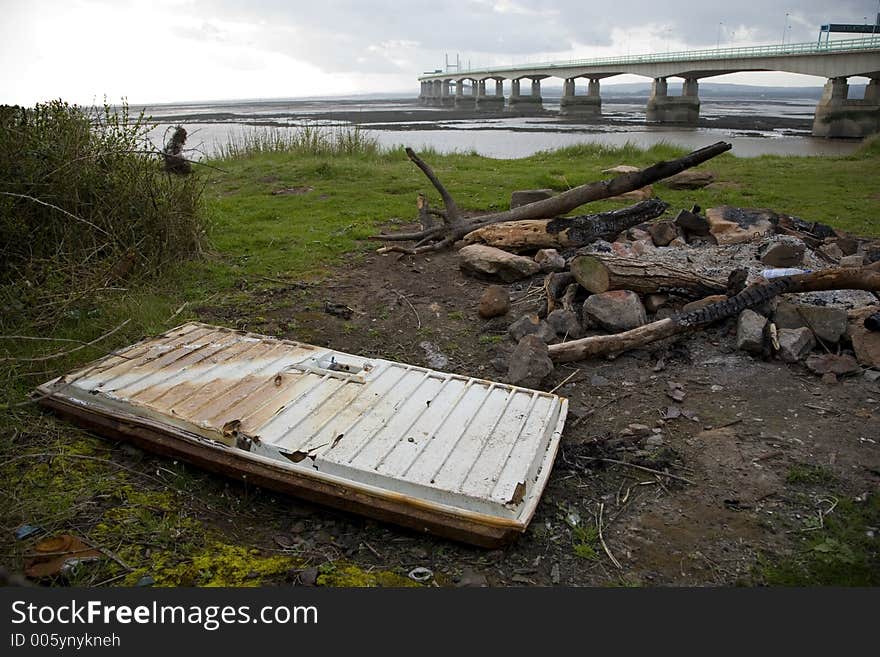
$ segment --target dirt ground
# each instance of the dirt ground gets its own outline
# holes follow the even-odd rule
[[[246,528],[252,545],[270,547],[285,542],[360,566],[406,573],[417,566],[431,568],[438,583],[456,585],[723,585],[759,583],[762,560],[785,558],[841,499],[854,499],[877,489],[880,476],[880,387],[859,375],[828,385],[799,365],[755,359],[733,349],[735,326],[729,323],[672,343],[666,342],[616,358],[557,366],[545,390],[572,376],[557,392],[571,401],[559,455],[533,522],[523,536],[504,550],[487,551],[287,499],[277,504],[260,504]],[[429,366],[426,341],[448,358],[447,371],[503,380],[499,359],[514,349],[505,329],[514,318],[539,308],[541,278],[509,285],[514,308],[508,316],[487,324],[477,316],[477,301],[487,283],[462,275],[454,252],[424,258],[366,255],[354,266],[339,267],[322,285],[270,289],[254,281],[241,283],[250,300],[245,306],[199,308],[200,319],[318,344],[353,353]],[[618,433],[632,423],[647,425],[658,438],[649,450]],[[349,320],[325,312],[326,301],[350,307],[354,312]],[[687,395],[680,404],[668,397],[669,382],[680,383]],[[682,479],[664,478],[608,459],[666,471]],[[600,507],[606,552],[595,530]]]

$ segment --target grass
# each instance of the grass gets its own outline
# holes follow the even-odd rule
[[[198,317],[200,306],[234,309],[235,318],[260,314],[253,304],[253,291],[278,287],[277,281],[318,280],[339,263],[356,266],[359,255],[377,245],[364,239],[380,230],[413,221],[416,194],[426,191],[434,207],[440,205],[437,195],[400,149],[385,152],[372,148],[246,144],[245,150],[202,173],[210,246],[205,258],[173,262],[157,275],[139,275],[66,304],[52,325],[35,327],[21,309],[6,310],[6,334],[54,338],[55,342],[0,338],[0,487],[9,493],[0,498],[2,564],[20,569],[26,546],[12,538],[13,529],[23,523],[40,525],[49,533],[71,530],[115,551],[133,570],[124,573],[114,561],[71,580],[89,586],[108,580],[129,584],[147,573],[163,583],[239,584],[281,580],[300,563],[295,553],[282,560],[240,549],[247,532],[236,538],[211,509],[241,509],[254,518],[269,495],[238,487],[232,495],[223,480],[163,460],[160,475],[112,443],[96,439],[24,402],[33,386],[142,337]],[[850,158],[763,157],[743,160],[727,154],[703,165],[727,185],[695,191],[671,191],[658,184],[655,190],[673,209],[724,204],[770,208],[859,233],[880,236],[880,196],[877,189],[880,148],[876,139]],[[680,150],[664,144],[647,151],[580,145],[519,160],[495,160],[473,155],[424,155],[465,210],[505,209],[511,190],[547,187],[562,190],[585,181],[606,178],[601,170],[621,163],[644,166],[682,154]],[[843,558],[849,568],[877,567],[857,547],[866,513],[876,514],[876,500],[871,507],[842,507],[821,531],[804,540],[804,564]],[[64,357],[28,362],[79,345],[59,340],[91,341],[127,320],[125,327],[105,340]],[[597,554],[595,537],[585,532],[574,537],[573,550],[587,560]],[[601,201],[580,210],[587,213],[622,206],[623,202]],[[272,195],[273,190],[307,186],[313,190],[297,195]],[[834,562],[817,581],[845,575]],[[787,582],[788,571],[767,572],[767,582]],[[321,575],[327,583],[340,582],[339,571],[325,568]]]

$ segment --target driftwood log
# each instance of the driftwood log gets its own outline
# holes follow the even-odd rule
[[[627,208],[593,214],[557,218],[550,220],[528,220],[496,223],[476,230],[462,238],[465,243],[481,243],[513,252],[532,251],[543,248],[560,248],[585,246],[600,239],[612,240],[620,233],[632,227],[659,217],[668,209],[669,205],[658,198],[643,201]]]
[[[719,303],[710,305],[690,313],[681,314],[613,335],[589,337],[549,346],[550,359],[559,362],[568,362],[599,356],[617,354],[667,338],[703,327],[716,321],[737,315],[743,310],[764,304],[778,294],[846,289],[880,292],[880,262],[873,265],[860,268],[829,269],[816,272],[777,278],[750,286],[739,294]]]
[[[671,293],[688,298],[701,299],[707,296],[726,293],[727,283],[700,274],[675,267],[645,255],[638,258],[625,258],[609,254],[582,254],[572,259],[570,269],[577,282],[588,291],[595,294],[613,290],[630,290],[640,294],[661,293]]]
[[[441,223],[413,232],[382,234],[372,237],[377,240],[398,242],[407,241],[416,242],[412,248],[395,245],[383,247],[378,252],[398,252],[413,254],[443,250],[477,229],[501,222],[551,218],[560,216],[586,203],[619,195],[674,175],[708,160],[731,149],[731,143],[717,142],[675,160],[659,162],[641,171],[623,174],[611,179],[580,185],[550,198],[525,205],[507,211],[490,214],[471,219],[463,217],[454,199],[428,164],[419,158],[411,148],[406,149],[407,156],[423,173],[439,193],[446,210],[434,212],[441,218]]]

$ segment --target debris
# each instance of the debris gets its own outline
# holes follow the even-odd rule
[[[166,171],[178,175],[185,175],[193,173],[191,164],[183,155],[184,146],[187,138],[187,132],[182,126],[178,125],[173,129],[171,137],[165,144],[162,151]]]
[[[507,379],[509,383],[528,388],[537,388],[543,380],[553,372],[554,366],[548,355],[548,347],[537,335],[526,335],[519,342],[509,358],[508,372]]]
[[[433,571],[424,567],[416,567],[408,573],[408,577],[414,581],[421,583],[429,581],[434,577]]]
[[[23,524],[14,531],[15,540],[24,540],[41,532],[44,531],[42,527],[27,524]]]
[[[709,231],[719,245],[728,245],[742,243],[769,236],[775,232],[775,223],[778,219],[776,214],[767,210],[738,208],[727,206],[716,207],[706,210],[706,218],[709,224]]]
[[[479,316],[484,319],[490,319],[494,317],[505,315],[510,309],[511,304],[509,292],[506,288],[498,285],[491,285],[486,288],[480,298],[478,309]]]
[[[592,295],[584,302],[583,309],[584,318],[588,317],[607,330],[615,332],[624,331],[641,326],[647,322],[646,311],[638,295],[628,290],[615,290]]]
[[[428,365],[433,369],[442,370],[448,366],[449,362],[448,357],[440,351],[436,344],[428,341],[423,341],[418,344],[423,350],[425,352]]]
[[[764,334],[767,324],[767,319],[761,315],[749,309],[745,309],[740,315],[737,325],[737,332],[736,343],[737,349],[753,354],[757,355],[762,353],[764,346]]]
[[[532,276],[540,271],[540,266],[531,258],[516,255],[495,247],[478,244],[472,244],[459,249],[459,266],[464,272],[481,276],[497,278],[505,282],[512,282]]]
[[[684,389],[683,384],[673,381],[668,381],[667,384],[668,389],[666,395],[678,403],[683,402],[686,396]]]
[[[348,320],[353,316],[354,310],[348,306],[343,304],[332,302],[328,300],[325,303],[324,312],[328,314]]]
[[[104,557],[102,552],[86,544],[79,538],[69,534],[62,534],[57,536],[46,538],[38,542],[34,547],[34,553],[26,559],[24,571],[27,576],[34,579],[62,574],[75,567],[81,563],[95,561]]]
[[[782,360],[786,362],[792,363],[800,361],[810,353],[816,344],[814,334],[806,327],[794,329],[779,329],[777,333],[777,338],[780,346],[779,351],[779,355]]]

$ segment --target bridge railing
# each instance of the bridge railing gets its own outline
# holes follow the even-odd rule
[[[823,54],[834,52],[847,52],[865,50],[880,50],[880,32],[869,36],[855,39],[830,40],[823,42],[808,42],[732,48],[721,48],[635,55],[524,64],[512,66],[470,68],[468,67],[445,74],[508,72],[523,70],[534,70],[636,64],[701,60],[718,60],[775,56],[793,56]],[[437,72],[423,77],[437,77],[443,72]]]

